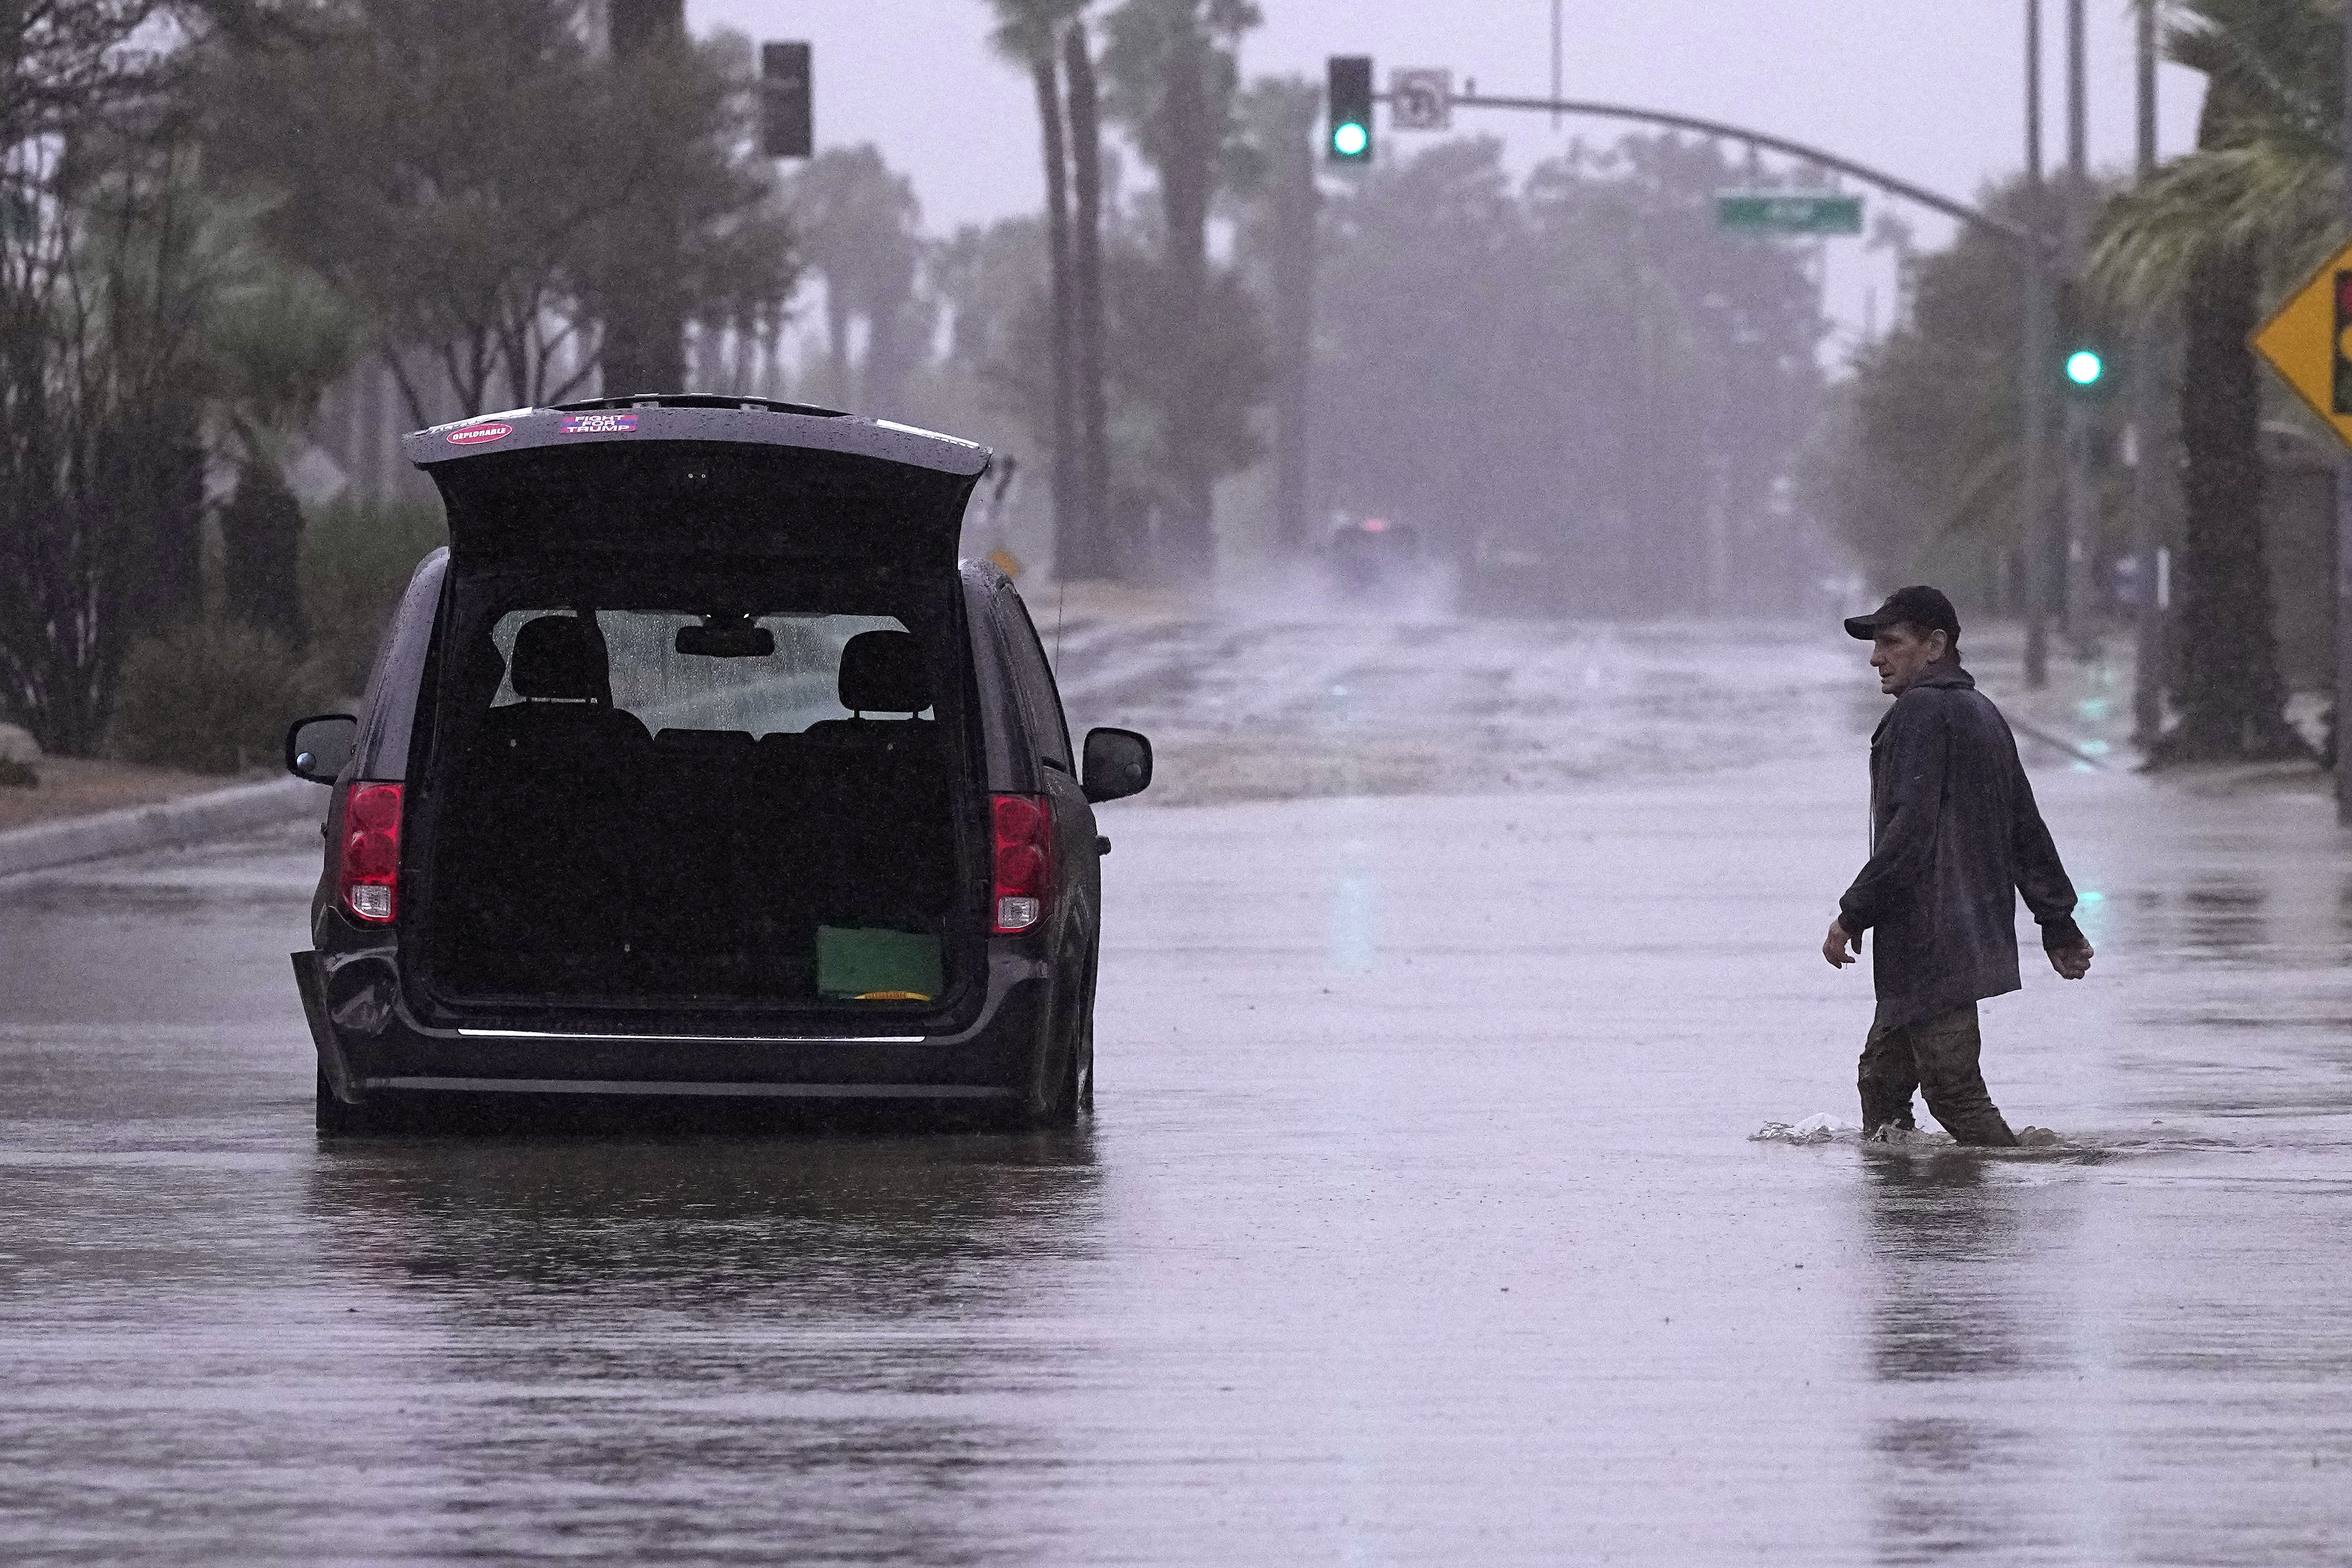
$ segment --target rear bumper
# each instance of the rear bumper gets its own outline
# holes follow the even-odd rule
[[[335,957],[311,950],[291,956],[325,1082],[340,1100],[359,1104],[377,1095],[509,1094],[746,1100],[996,1101],[1027,1095],[1051,1009],[1046,965],[1014,954],[992,955],[987,998],[972,1026],[951,1034],[785,1035],[627,1034],[506,1030],[428,1030],[419,1026],[399,999],[396,970],[387,953]]]

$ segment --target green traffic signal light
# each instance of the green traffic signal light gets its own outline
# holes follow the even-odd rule
[[[1374,96],[1372,83],[1373,62],[1370,57],[1330,57],[1328,61],[1326,105],[1328,115],[1327,156],[1332,162],[1362,165],[1372,161]]]
[[[2087,347],[2075,349],[2068,354],[2063,363],[2063,372],[2068,382],[2076,388],[2086,390],[2095,387],[2103,378],[2105,369],[2102,356],[2095,350]]]

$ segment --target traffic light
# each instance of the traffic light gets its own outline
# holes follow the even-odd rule
[[[807,42],[769,42],[761,45],[761,77],[760,89],[761,136],[762,155],[772,158],[808,157],[813,153],[812,46]]]
[[[2056,342],[2056,366],[2062,392],[2072,397],[2084,400],[2105,395],[2113,379],[2113,367],[2101,333],[2090,319],[2076,287],[2069,281],[2059,286],[2057,304],[2059,333]]]
[[[1368,163],[1373,153],[1373,109],[1372,60],[1370,57],[1331,57],[1328,58],[1327,96],[1328,120],[1326,154],[1330,162],[1341,163]]]

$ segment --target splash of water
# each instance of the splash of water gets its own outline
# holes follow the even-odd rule
[[[1836,1141],[1843,1135],[1857,1134],[1860,1130],[1857,1125],[1825,1112],[1816,1113],[1794,1124],[1769,1121],[1749,1136],[1749,1141],[1770,1142],[1796,1145],[1823,1144]]]

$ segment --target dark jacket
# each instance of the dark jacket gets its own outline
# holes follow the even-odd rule
[[[1902,1025],[2020,988],[2014,904],[2020,893],[2041,927],[2045,948],[2064,948],[2083,940],[2072,916],[2077,898],[2040,814],[2008,726],[1955,658],[1937,663],[1895,702],[1871,740],[1872,850],[1870,860],[1841,900],[1840,924],[1856,936],[1873,929],[1874,972],[1882,1023]]]

